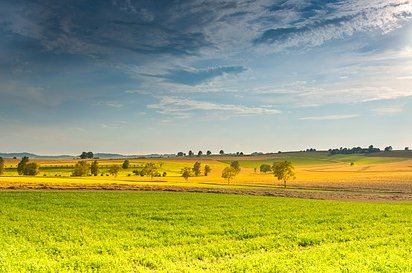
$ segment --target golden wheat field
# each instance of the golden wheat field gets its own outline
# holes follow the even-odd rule
[[[169,158],[146,158],[128,159],[130,163],[128,169],[121,169],[117,176],[109,175],[108,168],[113,165],[122,165],[125,159],[96,159],[99,164],[99,174],[95,176],[71,177],[74,166],[79,160],[75,159],[50,160],[46,159],[32,159],[40,165],[40,173],[35,176],[19,176],[16,171],[18,159],[6,159],[5,165],[6,169],[4,175],[0,177],[0,188],[18,188],[24,185],[54,186],[56,188],[69,186],[78,187],[113,185],[128,187],[140,187],[144,186],[163,187],[182,187],[238,189],[260,189],[269,190],[282,188],[282,181],[277,180],[272,173],[260,173],[260,166],[283,160],[291,161],[295,169],[295,179],[288,181],[288,190],[322,190],[397,193],[412,194],[412,153],[403,152],[390,154],[384,153],[372,156],[362,155],[339,155],[331,156],[326,153],[317,152],[315,153],[290,153],[255,156],[224,156]],[[155,177],[134,175],[133,171],[141,169],[145,164],[151,162],[157,166],[159,173],[165,173],[165,176]],[[239,162],[242,171],[229,182],[221,177],[223,169],[234,161]],[[187,167],[192,168],[195,162],[200,162],[202,172],[199,176],[189,177],[187,181],[182,177],[180,172],[182,168]],[[210,166],[211,171],[206,177],[203,173],[204,165]],[[95,160],[87,160],[91,162]]]

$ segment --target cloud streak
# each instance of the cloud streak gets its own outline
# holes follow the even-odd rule
[[[298,119],[301,120],[308,121],[306,120],[315,121],[327,121],[339,120],[350,119],[358,117],[358,115],[350,114],[352,115],[330,115],[314,116],[302,117]]]
[[[281,112],[276,109],[264,107],[254,107],[239,105],[214,103],[205,101],[194,100],[185,98],[181,98],[169,96],[161,97],[157,103],[148,105],[146,108],[153,109],[162,114],[172,115],[184,117],[189,117],[192,113],[197,111],[210,112],[220,112],[231,115],[245,116],[256,115],[269,115],[278,114]]]

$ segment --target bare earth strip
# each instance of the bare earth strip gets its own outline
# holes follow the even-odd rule
[[[24,190],[56,190],[69,191],[73,190],[90,191],[157,191],[180,192],[218,193],[225,194],[241,194],[263,196],[284,197],[313,199],[359,201],[372,201],[385,202],[389,201],[412,202],[412,193],[403,193],[363,191],[341,190],[337,191],[331,190],[317,190],[313,191],[309,190],[293,189],[282,189],[278,188],[272,189],[253,189],[235,188],[207,188],[195,187],[173,186],[149,185],[108,184],[90,184],[86,185],[82,184],[45,184],[15,183],[11,184],[5,183],[0,183],[0,190],[15,190],[19,191]]]

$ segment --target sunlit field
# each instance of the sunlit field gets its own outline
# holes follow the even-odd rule
[[[0,272],[412,272],[412,203],[367,203],[296,199],[241,195],[151,192],[29,192],[7,191],[0,194]]]
[[[377,191],[397,193],[412,193],[412,152],[404,152],[382,153],[375,156],[355,155],[335,155],[331,156],[326,153],[317,152],[315,153],[289,153],[259,156],[224,156],[142,159],[130,159],[130,165],[128,169],[121,169],[117,176],[109,175],[108,169],[112,164],[121,165],[124,160],[97,159],[99,163],[99,172],[98,176],[71,177],[74,165],[79,160],[33,160],[41,165],[39,174],[35,176],[19,176],[16,170],[17,160],[7,159],[5,173],[0,178],[0,184],[1,188],[17,186],[23,184],[70,185],[77,184],[88,185],[92,184],[140,186],[145,185],[196,187],[207,188],[259,188],[274,189],[282,187],[282,183],[275,178],[272,173],[262,173],[258,170],[261,164],[272,164],[277,161],[290,160],[295,167],[296,179],[288,182],[288,189],[348,190],[367,191]],[[200,161],[202,170],[208,164],[212,170],[208,176],[189,177],[187,181],[182,177],[180,172],[183,167],[192,167],[196,161]],[[158,167],[159,173],[167,173],[164,177],[144,177],[133,174],[133,170],[140,170],[147,162],[154,162]],[[241,169],[240,173],[228,184],[226,180],[221,177],[222,170],[233,161],[239,161]]]

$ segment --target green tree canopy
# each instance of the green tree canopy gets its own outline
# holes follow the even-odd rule
[[[195,176],[199,176],[201,173],[201,163],[197,161],[194,164],[194,165],[192,169]]]
[[[223,169],[222,174],[222,178],[223,178],[227,179],[227,183],[229,184],[231,179],[235,177],[238,173],[238,172],[235,168],[231,167],[225,167],[227,168]]]
[[[272,167],[274,175],[278,180],[282,180],[284,183],[284,188],[286,188],[286,184],[288,180],[293,179],[295,179],[295,175],[294,168],[291,162],[285,160],[285,161],[273,163],[273,167]]]
[[[240,171],[241,170],[239,161],[233,161],[232,163],[231,161],[230,168],[231,166],[234,170],[235,168],[236,174],[237,175]]]
[[[94,158],[94,156],[93,152],[89,152],[91,151],[87,152],[82,152],[82,154],[80,156],[81,159],[90,159]]]
[[[19,175],[20,175],[24,174],[24,170],[25,166],[29,161],[29,158],[25,156],[20,160],[20,161],[17,166],[17,171]]]
[[[211,171],[212,170],[210,166],[209,165],[205,165],[204,170],[204,175],[207,176],[208,176],[208,175]]]
[[[158,173],[158,169],[155,163],[150,162],[146,163],[140,173],[142,176],[150,176],[153,180],[153,177],[157,175]]]
[[[260,172],[267,173],[267,172],[271,172],[272,170],[272,166],[271,166],[268,164],[262,164],[260,167]]]
[[[99,168],[97,160],[96,160],[92,162],[90,169],[91,174],[95,176],[99,175],[98,174]]]
[[[118,174],[121,168],[119,165],[113,164],[113,166],[112,164],[108,170],[109,174],[113,175],[113,176],[117,177]]]
[[[188,167],[183,167],[185,168],[182,168],[180,173],[181,173],[183,178],[187,181],[188,181],[188,178],[192,176],[193,176],[192,168]]]
[[[128,169],[130,164],[129,160],[127,159],[125,160],[124,161],[122,165],[122,169]]]
[[[72,176],[87,176],[89,174],[90,168],[90,164],[85,161],[78,161],[76,164],[72,173]]]
[[[39,172],[39,164],[35,162],[28,162],[27,164],[26,162],[23,172],[24,175],[37,175]]]

